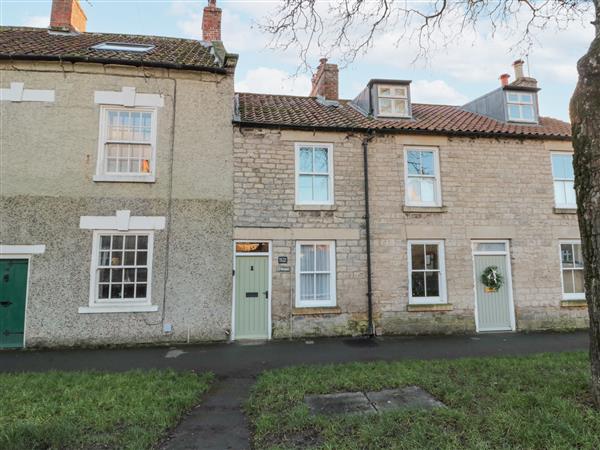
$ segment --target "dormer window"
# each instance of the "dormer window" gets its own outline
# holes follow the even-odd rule
[[[408,90],[407,86],[383,85],[378,85],[377,94],[378,92],[378,111],[380,116],[399,117],[409,117],[408,94]]]
[[[508,121],[525,122],[537,122],[537,120],[534,103],[534,93],[525,93],[506,91],[507,107]]]

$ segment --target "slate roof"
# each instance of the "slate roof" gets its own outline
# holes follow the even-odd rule
[[[0,27],[0,59],[26,59],[98,62],[155,67],[166,67],[186,69],[220,71],[224,70],[222,62],[215,56],[215,52],[210,43],[197,40],[165,37],[102,33],[64,33],[50,32],[44,28],[16,27]],[[105,42],[129,43],[153,45],[152,49],[146,52],[138,52],[95,50],[90,47]]]
[[[237,116],[235,122],[242,125],[271,127],[350,131],[383,130],[393,132],[473,136],[529,138],[546,138],[571,140],[571,124],[552,118],[540,117],[540,123],[536,125],[505,123],[482,115],[467,111],[458,106],[422,104],[412,103],[413,119],[386,119],[369,117],[351,105],[348,100],[340,100],[338,107],[325,105],[313,97],[239,93],[237,97]]]

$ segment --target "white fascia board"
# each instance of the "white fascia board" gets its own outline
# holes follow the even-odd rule
[[[158,94],[136,93],[136,88],[132,87],[123,87],[121,91],[95,91],[94,96],[94,101],[96,104],[115,105],[130,107],[164,107],[164,95]]]
[[[80,217],[80,229],[101,230],[113,230],[117,231],[140,230],[164,230],[167,219],[163,216],[130,216],[130,211],[126,210],[116,211],[116,216],[84,216]]]
[[[25,255],[44,254],[46,246],[42,244],[36,245],[6,245],[0,244],[0,254],[21,255]]]
[[[0,89],[0,101],[25,102],[55,102],[55,90],[48,90],[26,89],[24,87],[24,83],[20,82],[12,82],[9,89],[4,88]]]

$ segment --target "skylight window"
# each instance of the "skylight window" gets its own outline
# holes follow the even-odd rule
[[[148,51],[154,48],[154,45],[150,45],[131,43],[106,42],[104,43],[98,44],[91,47],[92,49],[97,50],[119,51],[128,52],[134,52],[143,53]]]

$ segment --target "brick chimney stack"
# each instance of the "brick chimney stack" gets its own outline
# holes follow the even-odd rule
[[[78,0],[53,0],[52,4],[50,24],[49,28],[54,31],[77,32],[81,32],[82,33],[86,31],[86,26],[87,18]]]
[[[215,41],[221,41],[221,22],[222,10],[216,6],[216,0],[208,0],[208,6],[205,7],[203,11],[202,26],[202,32],[203,40],[208,42]]]
[[[499,79],[500,79],[501,86],[504,87],[508,85],[509,83],[510,74],[505,73],[501,75],[500,75]]]
[[[312,76],[312,88],[309,96],[322,96],[329,100],[338,100],[338,74],[339,72],[337,64],[327,64],[327,58],[321,58],[320,63],[315,74]]]
[[[513,66],[515,75],[515,81],[512,82],[511,85],[531,88],[537,88],[537,80],[531,77],[525,76],[524,71],[524,66],[525,62],[521,59],[520,59],[513,62]]]

